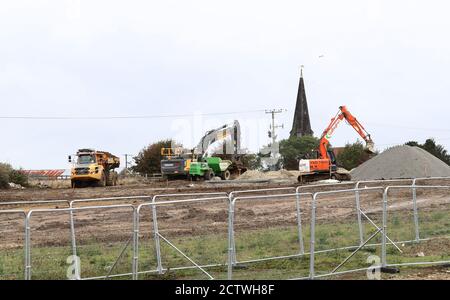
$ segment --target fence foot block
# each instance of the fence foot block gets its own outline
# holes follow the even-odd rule
[[[383,273],[389,273],[393,274],[396,273],[400,273],[400,272],[399,268],[391,267],[381,267],[380,270]]]

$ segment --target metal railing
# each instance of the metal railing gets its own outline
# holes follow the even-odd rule
[[[413,191],[424,189],[441,190],[446,190],[450,191],[450,186],[421,186],[415,185],[415,179],[411,186],[389,186],[385,188],[383,195],[383,229],[385,233],[387,230],[387,222],[389,195],[389,191],[396,189],[409,189],[413,188]],[[387,264],[387,244],[384,236],[382,242],[382,254],[381,261],[382,267],[397,266],[419,265],[426,264],[424,265],[437,264],[446,264],[450,263],[450,260],[439,261],[431,262],[409,262],[393,264]],[[429,240],[429,238],[420,238],[420,232],[417,201],[417,196],[415,192],[414,192],[412,197],[413,207],[414,224],[415,232],[415,239],[409,242],[418,242],[422,241]],[[449,238],[448,236],[445,238]]]
[[[312,197],[312,193],[294,193],[290,194],[263,195],[257,196],[245,196],[233,198],[229,205],[229,245],[228,274],[227,276],[229,280],[232,279],[233,267],[239,264],[243,264],[252,263],[270,260],[282,259],[301,256],[304,255],[304,251],[301,215],[300,200],[302,196],[307,196]],[[299,252],[294,254],[289,255],[266,257],[242,261],[238,261],[236,257],[236,251],[234,223],[236,208],[236,201],[242,201],[257,200],[262,201],[270,199],[280,201],[286,201],[286,198],[294,198],[296,203],[297,230],[299,245]]]
[[[132,210],[132,223],[133,229],[130,238],[124,246],[119,256],[111,269],[113,269],[127,247],[131,246],[133,254],[130,272],[119,274],[111,274],[111,270],[107,275],[80,279],[91,279],[108,278],[122,276],[130,276],[134,279],[138,279],[140,274],[153,273],[161,274],[167,270],[162,263],[161,241],[165,243],[186,259],[192,266],[175,266],[170,270],[198,269],[210,279],[214,278],[207,269],[212,267],[227,266],[227,279],[233,279],[233,269],[236,265],[264,261],[309,256],[309,276],[293,279],[318,278],[367,270],[367,268],[355,268],[350,270],[340,271],[341,267],[360,250],[369,246],[381,246],[381,267],[400,266],[424,264],[438,264],[449,263],[448,260],[397,263],[389,264],[387,260],[387,245],[391,244],[400,252],[399,244],[425,241],[430,238],[423,238],[420,233],[420,222],[417,203],[417,190],[450,190],[450,185],[417,185],[418,181],[425,183],[432,180],[449,180],[450,177],[430,177],[426,178],[363,181],[332,184],[321,184],[265,189],[241,190],[233,191],[228,194],[223,192],[211,193],[166,194],[117,197],[63,200],[16,201],[0,202],[0,206],[42,205],[67,204],[68,208],[40,209],[32,209],[27,213],[23,210],[16,209],[0,210],[0,214],[17,214],[24,218],[24,267],[25,279],[31,279],[32,270],[31,253],[31,219],[34,214],[49,214],[66,212],[70,214],[70,242],[73,255],[77,256],[77,235],[75,228],[74,211],[84,211],[107,210],[117,208],[127,208]],[[157,207],[162,206],[201,203],[205,204],[223,200],[228,203],[228,222],[227,261],[208,264],[201,264],[188,255],[159,231]],[[290,197],[295,201],[296,227],[298,242],[298,252],[293,254],[264,257],[238,261],[236,257],[235,226],[236,202],[253,201],[259,202],[268,200],[287,201]],[[315,238],[316,212],[318,198],[322,195],[336,195],[345,193],[354,194],[354,206],[357,218],[359,243],[354,245],[317,250]],[[414,238],[401,241],[397,241],[388,237],[388,225],[387,220],[389,196],[389,191],[395,189],[411,190],[412,195],[412,211],[414,231]],[[153,238],[155,250],[156,269],[144,270],[139,271],[139,242],[141,211],[143,207],[151,209]],[[315,254],[345,249],[354,251],[330,272],[323,274],[315,274]],[[361,207],[361,193],[373,191],[383,192],[380,202],[380,206],[382,213],[382,224],[376,224]],[[311,210],[309,251],[305,251],[305,241],[301,213],[303,209],[301,201],[306,197],[311,200]],[[376,229],[367,239],[364,234],[363,219]],[[96,202],[121,202],[135,200],[144,203],[134,204],[119,204],[91,205]],[[369,243],[377,236],[381,236],[381,243]],[[389,185],[395,182],[408,182],[412,185]],[[360,188],[362,184],[384,185]],[[322,191],[315,191],[324,187],[338,190]],[[88,204],[90,206],[73,207],[78,203]],[[347,189],[338,189],[349,185],[354,187]],[[303,192],[311,188],[312,192]],[[189,199],[178,199],[181,197]]]
[[[10,210],[0,210],[0,215],[13,216],[15,215],[17,219],[21,219],[20,220],[23,224],[23,228],[19,229],[18,232],[22,230],[23,236],[23,248],[24,252],[23,256],[23,260],[24,262],[26,249],[25,246],[25,238],[24,240],[25,234],[25,233],[26,212],[24,210],[12,209]],[[18,275],[14,274],[0,274],[0,278],[2,277],[9,276],[13,276],[17,278]],[[1,251],[8,251],[5,249],[1,249]]]
[[[228,201],[229,199],[227,195],[221,196],[189,199],[163,201],[159,202],[154,201],[158,197],[154,197],[152,202],[140,204],[135,211],[134,221],[133,268],[133,279],[138,279],[138,275],[148,273],[162,273],[166,270],[163,266],[162,261],[162,254],[160,240],[161,239],[174,249],[191,263],[195,266],[191,267],[172,267],[171,270],[179,270],[193,268],[197,268],[211,279],[214,279],[212,275],[205,270],[208,267],[220,266],[224,265],[222,263],[203,265],[197,263],[185,253],[176,246],[167,238],[160,233],[157,218],[157,206],[166,206],[174,204],[199,203],[219,201]],[[153,218],[153,228],[157,266],[156,270],[148,270],[139,272],[138,268],[139,250],[140,217],[140,213],[143,207],[151,207]],[[170,197],[168,195],[158,195],[160,198],[164,196]],[[202,195],[211,195],[210,193]],[[185,194],[182,196],[190,196]],[[214,194],[218,193],[211,193]]]
[[[135,208],[133,205],[121,204],[116,205],[93,206],[74,208],[48,209],[39,209],[31,210],[26,214],[25,223],[25,280],[31,280],[32,271],[31,256],[32,245],[31,244],[31,225],[30,225],[32,216],[36,214],[40,214],[44,213],[49,214],[58,214],[64,212],[68,212],[72,213],[75,211],[85,211],[104,210],[108,210],[120,208],[126,208],[132,210],[134,215]],[[75,235],[75,231],[71,229],[71,237],[72,249],[76,248],[74,242],[76,240]],[[77,260],[75,260],[74,263],[75,271],[80,269],[77,264]],[[78,274],[76,279],[82,279],[80,274]],[[89,279],[95,279],[93,278],[86,278]],[[71,227],[73,224],[71,222]]]

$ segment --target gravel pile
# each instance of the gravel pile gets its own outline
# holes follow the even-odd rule
[[[445,163],[426,151],[418,147],[405,146],[397,146],[389,149],[367,161],[351,171],[351,176],[353,181],[361,180],[388,179],[409,178],[450,176],[450,167]]]

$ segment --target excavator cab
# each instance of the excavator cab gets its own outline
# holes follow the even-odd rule
[[[337,164],[336,157],[333,151],[331,150],[327,150],[328,156],[330,160],[330,165],[332,173],[333,172],[337,170]]]

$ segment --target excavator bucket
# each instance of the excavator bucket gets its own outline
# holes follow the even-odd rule
[[[365,151],[369,152],[370,153],[375,153],[375,147],[373,142],[371,141],[370,141],[366,143]]]

